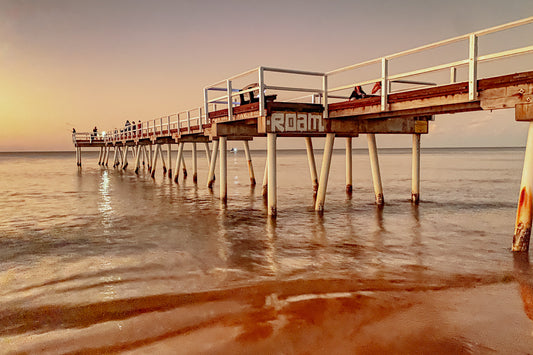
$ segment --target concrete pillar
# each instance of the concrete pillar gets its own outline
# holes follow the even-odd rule
[[[205,151],[207,162],[208,167],[209,169],[211,158],[211,153],[210,149],[209,144],[210,143],[206,142],[204,144]]]
[[[420,195],[420,142],[421,134],[413,134],[412,151],[412,184],[411,199],[412,203],[417,204],[419,203]]]
[[[250,153],[248,141],[243,141],[245,156],[247,160],[249,174],[250,180],[251,185],[255,187],[256,183],[253,166],[252,163],[251,155]]]
[[[178,146],[178,151],[176,159],[176,168],[175,172],[174,181],[176,183],[178,183],[179,179],[180,167],[180,165],[183,159],[183,155],[184,143],[182,142],[180,142]]]
[[[163,175],[165,176],[167,172],[166,162],[164,156],[162,148],[162,144],[158,144],[159,155],[162,162],[163,168]]]
[[[99,152],[98,166],[99,165],[101,165],[103,156],[103,147],[100,147]]]
[[[193,181],[196,185],[197,181],[197,147],[195,142],[193,142],[192,145],[192,161],[193,177]]]
[[[140,158],[142,153],[141,151],[141,147],[139,144],[136,148],[136,154],[135,169],[135,173],[138,174],[140,165]]]
[[[213,184],[215,180],[215,170],[218,152],[219,142],[220,141],[216,140],[214,142],[213,140],[212,152],[209,169],[207,183],[208,188],[212,188]]]
[[[527,252],[529,249],[529,245],[531,232],[533,199],[532,195],[533,187],[533,121],[529,123],[529,128],[526,146],[523,168],[516,220],[515,229],[513,239],[512,251],[517,252]]]
[[[264,175],[263,174],[262,189],[262,196],[265,198],[267,198],[268,194],[268,155],[267,153],[267,158],[265,162]]]
[[[160,147],[158,143],[155,148],[155,151],[153,155],[151,153],[152,157],[152,162],[151,177],[155,179],[155,175],[157,163],[157,158]]]
[[[352,137],[347,137],[346,140],[345,152],[346,164],[346,193],[351,194],[353,190],[352,179],[353,174],[352,169]]]
[[[321,173],[319,182],[319,186],[316,199],[315,206],[315,211],[323,212],[324,208],[326,194],[332,155],[334,143],[335,133],[327,133],[321,169]]]
[[[149,149],[149,162],[148,169],[151,174],[153,167],[154,163],[153,160],[153,144],[150,144]]]
[[[167,162],[168,160],[168,178],[172,178],[172,172],[171,155],[172,152],[171,147],[171,143],[168,143]],[[170,133],[170,124],[168,128],[169,130]]]
[[[376,143],[375,134],[367,134],[369,154],[371,166],[373,182],[376,200],[376,204],[380,206],[384,204],[384,199],[380,172],[378,156],[377,148]]]
[[[106,153],[106,157],[105,166],[108,167],[109,155],[111,147],[112,146],[108,146],[107,149]]]
[[[183,155],[182,154],[181,162],[183,166],[182,170],[183,174],[183,178],[186,179],[188,174],[187,171],[185,160]]]
[[[227,202],[227,137],[219,137],[220,163],[220,195],[219,193],[220,198],[223,203]]]
[[[277,133],[267,133],[267,145],[268,187],[268,215],[274,218],[277,214],[277,172],[276,167],[277,163],[276,150],[276,145]]]
[[[123,161],[122,168],[125,170],[127,168],[128,164],[128,156],[129,146],[125,146],[124,154],[123,157]]]
[[[114,169],[117,165],[117,156],[118,148],[116,145],[114,148],[113,166]]]
[[[318,179],[315,160],[313,147],[311,137],[305,137],[306,147],[307,152],[308,162],[313,190],[315,196],[318,190]]]

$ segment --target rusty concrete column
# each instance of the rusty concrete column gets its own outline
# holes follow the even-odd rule
[[[384,200],[381,179],[378,156],[375,134],[367,134],[369,154],[371,166],[373,182],[376,200],[376,204],[380,206],[384,204]]]
[[[420,144],[421,134],[413,134],[412,139],[413,139],[412,146],[412,184],[411,199],[412,203],[417,204],[419,203],[420,195]]]
[[[529,245],[531,232],[532,216],[532,210],[533,202],[532,198],[533,184],[533,121],[529,123],[529,128],[526,146],[523,168],[516,220],[515,229],[513,239],[512,251],[517,252],[527,252],[529,249]]]
[[[268,172],[268,215],[274,218],[277,214],[277,174],[276,167],[277,163],[276,154],[276,143],[277,133],[267,133],[267,150]]]
[[[352,175],[353,177],[352,168],[352,137],[347,137],[346,140],[345,152],[346,164],[346,193],[351,194],[353,189],[352,182]]]
[[[252,186],[255,186],[256,184],[255,176],[252,162],[248,141],[243,141],[244,148],[246,160],[247,160],[250,182]]]
[[[320,177],[319,184],[315,206],[315,211],[323,212],[326,194],[332,155],[334,143],[335,133],[327,133],[322,162],[321,169],[321,173]]]
[[[227,137],[221,136],[219,138],[220,162],[219,166],[220,170],[220,180],[219,193],[220,199],[223,203],[227,203]]]
[[[315,196],[318,190],[318,178],[316,168],[316,164],[315,160],[313,147],[311,137],[305,137],[306,147],[309,167],[313,190]]]

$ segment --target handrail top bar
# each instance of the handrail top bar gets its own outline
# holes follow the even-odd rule
[[[319,76],[323,76],[327,73],[317,72],[307,71],[288,69],[283,68],[265,67],[261,67],[264,71],[277,72],[281,73],[296,74],[300,75]]]
[[[504,24],[466,34],[432,43],[388,55],[363,62],[326,72],[326,75],[330,75],[354,69],[371,64],[380,62],[382,58],[389,59],[397,58],[398,57],[416,53],[421,51],[434,48],[467,39],[472,35],[481,36],[500,31],[531,23],[533,23],[533,16],[527,18]]]
[[[244,76],[249,75],[260,69],[260,67],[256,67],[256,68],[248,70],[239,74],[232,76],[214,83],[210,85],[208,85],[203,89],[211,90],[211,89],[223,84],[227,84],[225,83],[229,80],[233,80]]]

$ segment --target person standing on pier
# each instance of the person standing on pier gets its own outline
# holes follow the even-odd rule
[[[93,130],[93,134],[92,132],[90,142],[91,143],[93,142],[93,138],[94,140],[97,136],[97,127],[95,126]]]
[[[355,100],[361,99],[367,97],[367,95],[363,90],[361,86],[355,86],[355,87],[350,96],[349,98],[350,102],[352,99],[357,99]]]

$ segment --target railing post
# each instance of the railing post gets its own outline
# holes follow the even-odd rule
[[[161,116],[160,121],[160,135],[163,135],[163,120]]]
[[[469,57],[468,61],[469,65],[469,80],[468,78],[469,86],[469,100],[471,101],[477,99],[477,68],[478,46],[478,38],[475,34],[471,34],[469,38]]]
[[[457,79],[457,68],[455,67],[451,67],[450,70],[450,83],[456,83]]]
[[[205,118],[206,116],[205,123],[208,124],[209,122],[209,111],[208,88],[204,88],[204,104]]]
[[[199,122],[198,120],[199,126],[199,131],[202,132],[203,132],[202,114],[202,107],[200,107],[198,108],[199,116]]]
[[[259,67],[258,71],[259,79],[259,116],[264,118],[265,114],[265,95],[264,90],[265,92],[264,73],[264,69],[263,67]]]
[[[187,111],[187,125],[188,133],[191,133],[190,115],[190,111]]]
[[[328,95],[327,84],[328,86],[327,79],[327,75],[324,75],[323,78],[323,100],[322,105],[323,103],[324,109],[323,118],[327,118],[329,117],[328,112]]]
[[[386,58],[382,58],[381,61],[382,72],[381,81],[381,111],[387,111],[388,109],[388,93],[389,89],[388,82],[388,59]]]
[[[233,109],[232,88],[232,84],[231,80],[227,80],[227,84],[228,100],[228,120],[233,120],[233,112],[232,107]]]
[[[167,122],[168,120],[167,127],[167,132],[169,136],[171,135],[171,131],[170,127],[171,127],[170,119],[170,115],[168,116],[167,117]]]

